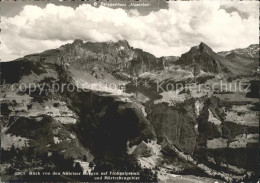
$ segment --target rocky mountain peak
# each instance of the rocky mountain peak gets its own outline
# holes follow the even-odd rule
[[[191,48],[189,52],[190,54],[194,55],[203,54],[201,53],[213,54],[214,52],[208,45],[203,42],[199,43],[201,44],[191,47]]]
[[[180,65],[189,67],[194,70],[194,75],[198,75],[201,71],[207,72],[218,73],[227,72],[231,71],[229,69],[230,65],[228,60],[214,52],[208,45],[202,42],[197,46],[192,47],[189,51],[181,55],[181,56],[176,62],[177,65]]]
[[[128,42],[129,41],[124,40],[120,40],[116,43],[119,45],[127,48],[131,48],[131,47]]]
[[[199,44],[199,47],[200,51],[213,51],[208,45],[202,42]]]
[[[181,55],[181,56],[177,62],[175,63],[182,65],[188,65],[193,64],[194,61],[198,62],[207,61],[203,58],[213,58],[216,54],[208,45],[202,42],[199,45],[195,46],[194,46],[187,52]]]
[[[73,44],[76,45],[74,44],[79,45],[83,45],[84,44],[83,40],[79,39],[75,39],[73,43],[71,44]]]
[[[126,40],[120,40],[116,42],[111,41],[101,42],[90,42],[88,41],[84,43],[83,40],[79,39],[75,39],[72,43],[66,44],[60,47],[60,49],[65,51],[67,54],[68,50],[70,53],[71,51],[78,54],[78,50],[81,50],[87,52],[100,53],[104,52],[105,53],[110,53],[119,51],[124,50],[131,50],[132,48]]]

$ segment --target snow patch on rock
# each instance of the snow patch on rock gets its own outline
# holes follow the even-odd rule
[[[53,139],[55,144],[58,144],[62,141],[58,139],[60,138],[54,136],[54,138]]]

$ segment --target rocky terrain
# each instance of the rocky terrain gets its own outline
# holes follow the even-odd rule
[[[14,176],[14,172],[51,170],[56,171],[101,171],[105,170],[132,171],[140,171],[143,181],[177,182],[254,181],[258,179],[258,158],[259,120],[259,78],[257,70],[259,63],[259,45],[251,45],[247,48],[217,53],[204,43],[195,46],[179,57],[165,57],[157,58],[153,55],[142,50],[131,47],[127,41],[96,43],[76,40],[72,43],[64,45],[58,48],[31,55],[9,62],[1,63],[1,130],[1,172],[3,176],[2,181],[15,180],[28,180],[27,176]],[[54,178],[60,181],[81,180],[81,177],[62,176]],[[48,181],[43,176],[42,181]],[[26,163],[20,164],[21,160]]]

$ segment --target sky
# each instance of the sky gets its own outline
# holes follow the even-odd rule
[[[131,46],[142,49],[153,54],[158,57],[165,56],[179,56],[188,51],[191,47],[203,42],[210,46],[216,52],[246,47],[251,44],[259,44],[259,1],[183,1],[165,2],[167,1],[148,0],[131,4],[132,1],[115,0],[112,2],[103,1],[75,2],[59,2],[51,0],[49,1],[31,1],[1,2],[1,50],[0,48],[1,61],[8,61],[16,59],[32,53],[38,53],[48,49],[57,48],[64,44],[72,42],[76,39],[81,39],[85,41],[99,42],[110,41],[127,40]]]

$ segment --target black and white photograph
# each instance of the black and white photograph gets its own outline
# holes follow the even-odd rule
[[[1,151],[0,182],[61,183],[65,182],[76,183],[226,183],[256,183],[259,179],[259,113],[260,109],[259,96],[260,75],[259,52],[259,1],[198,0],[194,1],[135,0],[3,0],[0,2],[1,10],[0,35],[0,91]]]

